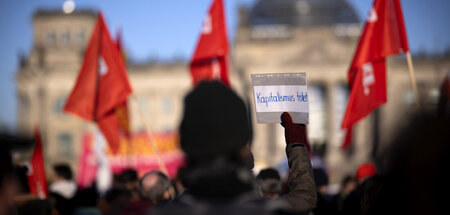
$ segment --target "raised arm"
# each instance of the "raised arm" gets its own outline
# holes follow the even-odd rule
[[[288,189],[288,193],[281,197],[288,201],[293,210],[300,212],[309,212],[316,206],[317,198],[317,194],[314,181],[312,168],[310,160],[310,150],[307,138],[305,125],[293,123],[292,119],[289,113],[284,112],[281,117],[282,121],[282,125],[285,129],[286,150],[289,166]]]

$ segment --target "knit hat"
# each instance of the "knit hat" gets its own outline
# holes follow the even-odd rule
[[[279,180],[281,179],[279,174],[277,170],[273,168],[268,168],[261,170],[257,177],[257,179],[265,180],[266,179],[274,179]]]
[[[248,143],[250,136],[250,127],[245,104],[238,96],[238,95],[220,82],[202,82],[184,98],[184,113],[180,129],[181,146],[188,158],[197,158],[206,159],[213,158],[219,155],[229,155],[235,152]]]
[[[356,179],[359,180],[363,178],[372,176],[376,174],[376,171],[374,165],[370,163],[366,163],[362,164],[358,167],[356,175]]]

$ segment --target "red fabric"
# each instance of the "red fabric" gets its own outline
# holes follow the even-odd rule
[[[227,57],[229,52],[229,48],[227,36],[225,18],[223,0],[214,0],[205,19],[203,24],[200,38],[190,64],[190,69],[194,87],[200,82],[204,80],[221,80],[225,85],[229,86]]]
[[[356,175],[356,179],[358,180],[375,175],[376,174],[376,170],[373,164],[369,163],[365,163],[363,164],[362,164],[358,167]]]
[[[351,87],[350,95],[347,106],[346,112],[343,119],[342,128],[349,128],[355,123],[367,115],[373,110],[380,105],[385,103],[387,101],[386,90],[386,71],[385,60],[383,59],[377,62],[365,64],[356,74],[355,81]]]
[[[285,112],[283,112],[282,116],[281,114],[282,125],[285,129],[285,138],[286,144],[301,143],[303,143],[307,148],[310,155],[311,155],[311,153],[309,143],[307,137],[307,133],[306,126],[303,124],[299,124],[293,123],[292,117],[291,117],[289,113]]]
[[[373,7],[366,21],[364,29],[352,62],[348,72],[348,82],[351,89],[350,95],[347,107],[341,127],[349,129],[359,120],[366,116],[377,107],[383,104],[387,101],[386,88],[386,71],[385,58],[391,55],[404,53],[409,51],[404,21],[399,0],[375,0]],[[346,142],[351,143],[351,136],[347,135]],[[342,146],[348,147],[348,144]]]
[[[35,131],[35,135],[36,143],[34,151],[31,160],[30,169],[28,173],[28,183],[31,193],[35,194],[39,199],[45,199],[48,195],[48,190],[47,186],[45,170],[43,156],[42,143],[40,135],[39,129],[36,125]]]
[[[409,51],[409,46],[408,46],[406,30],[403,18],[403,14],[401,8],[400,0],[375,0],[374,4],[367,20],[351,65],[348,75],[349,84],[351,85],[352,77],[354,77],[354,70],[362,66],[363,64],[376,61],[392,55],[405,53]]]
[[[353,130],[351,126],[347,131],[346,134],[343,145],[342,144],[342,149],[344,149],[344,150],[348,149],[351,144],[352,138],[352,132]]]
[[[117,123],[112,123],[117,121],[115,114],[115,108],[125,102],[131,91],[125,67],[118,48],[109,35],[108,30],[101,13],[99,13],[97,22],[93,31],[85,54],[83,63],[74,88],[71,93],[64,108],[65,112],[71,113],[89,121],[96,121],[109,144],[113,152],[116,152],[119,146],[119,127]]]

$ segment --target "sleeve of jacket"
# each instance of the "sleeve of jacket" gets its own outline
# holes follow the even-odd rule
[[[287,144],[286,149],[289,167],[288,188],[288,193],[282,196],[289,203],[293,210],[300,212],[307,212],[311,210],[316,207],[317,199],[317,195],[310,158],[307,149],[303,144],[299,143],[293,144]]]

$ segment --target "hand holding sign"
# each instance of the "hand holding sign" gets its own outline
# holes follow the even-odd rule
[[[256,114],[258,123],[281,123],[280,117],[283,112],[288,112],[291,114],[294,123],[308,124],[309,108],[309,104],[305,73],[278,73],[274,74],[255,74],[251,75],[254,93]]]
[[[286,144],[292,144],[301,143],[305,145],[306,146],[309,153],[311,156],[311,153],[309,143],[307,138],[307,134],[306,127],[304,124],[299,124],[293,123],[292,119],[289,113],[285,112],[281,115],[281,121],[282,121],[281,125],[285,128],[285,138]]]

